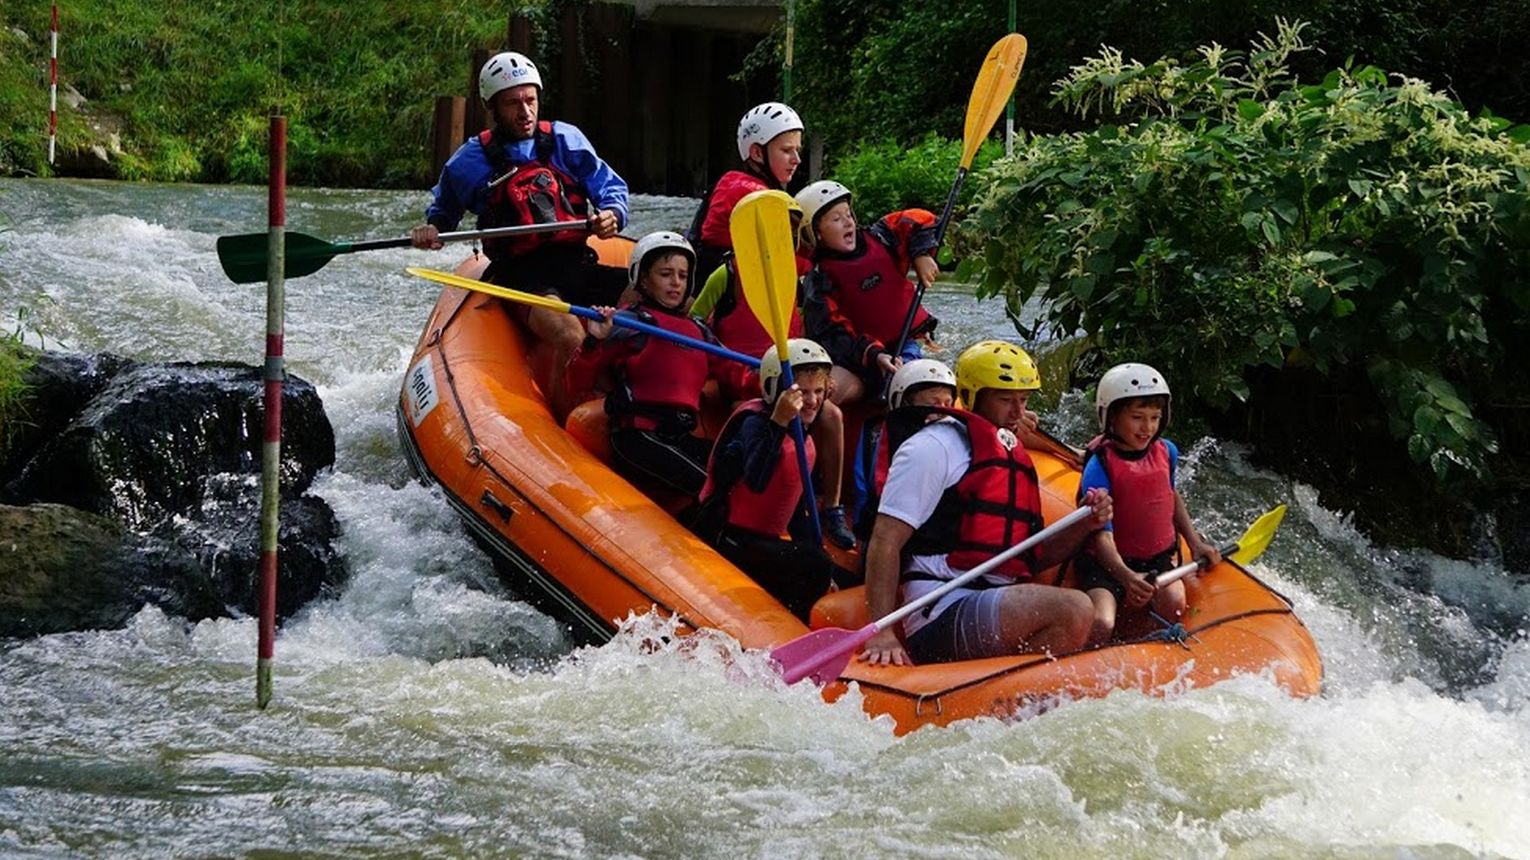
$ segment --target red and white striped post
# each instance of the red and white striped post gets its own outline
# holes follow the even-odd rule
[[[48,161],[51,166],[55,163],[57,116],[57,85],[58,69],[57,60],[58,38],[58,9],[56,3],[52,5],[50,32],[50,102],[48,126]]]
[[[276,605],[280,490],[279,483],[284,337],[285,173],[286,118],[274,114],[270,119],[268,208],[269,220],[266,333],[266,351],[263,374],[264,388],[264,428],[262,452],[262,504],[260,518],[261,540],[258,589],[259,621],[257,670],[257,706],[264,710],[271,697]]]

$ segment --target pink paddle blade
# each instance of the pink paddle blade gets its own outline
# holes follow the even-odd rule
[[[874,623],[854,631],[838,628],[824,628],[813,631],[774,649],[771,654],[772,660],[777,664],[786,683],[791,684],[810,676],[821,686],[837,679],[848,664],[851,656],[858,647],[870,639],[878,631]]]

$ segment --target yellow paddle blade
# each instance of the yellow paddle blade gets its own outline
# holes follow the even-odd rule
[[[1261,555],[1270,542],[1281,523],[1288,507],[1282,504],[1258,518],[1238,541],[1238,548],[1229,558],[1241,565],[1245,565]]]
[[[960,166],[964,171],[970,167],[979,147],[1004,109],[1015,86],[1026,56],[1028,43],[1023,35],[1011,33],[995,43],[985,58],[969,98],[964,127],[964,147]]]
[[[771,335],[785,362],[791,313],[796,303],[797,274],[793,238],[788,207],[785,196],[762,191],[746,195],[735,207],[730,218],[730,231],[736,263],[745,300],[762,325]]]
[[[441,271],[409,266],[407,272],[418,277],[448,285],[483,293],[527,305],[546,308],[563,313],[570,312],[571,307],[569,303],[546,296],[536,295]]]

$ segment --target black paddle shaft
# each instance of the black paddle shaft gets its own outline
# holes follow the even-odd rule
[[[967,168],[959,168],[957,175],[935,228],[936,254],[942,242],[967,171]],[[894,358],[900,357],[908,340],[925,290],[925,285],[921,279],[916,287],[916,292],[907,312],[892,354]]]

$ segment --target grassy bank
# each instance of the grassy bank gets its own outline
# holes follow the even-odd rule
[[[488,5],[462,2],[423,4],[386,0],[351,0],[343,4],[298,0],[219,0],[174,6],[129,0],[60,4],[60,150],[106,146],[115,132],[123,152],[112,159],[113,176],[134,179],[256,182],[263,180],[266,116],[278,104],[290,121],[289,171],[296,184],[417,186],[429,180],[429,138],[435,96],[465,93],[470,51],[502,45],[508,16],[522,3]],[[49,1],[9,0],[0,10],[0,172],[45,174]],[[64,104],[65,84],[87,99],[79,110]]]

